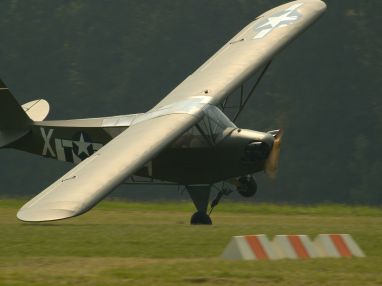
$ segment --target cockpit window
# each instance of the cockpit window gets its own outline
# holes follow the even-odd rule
[[[228,134],[227,129],[232,129],[237,128],[235,124],[229,120],[227,116],[218,108],[215,106],[210,105],[207,109],[204,110],[205,115],[203,117],[196,125],[191,128],[182,136],[175,142],[176,145],[184,148],[191,147],[207,147],[216,144],[224,138]]]
[[[223,138],[223,132],[228,128],[236,128],[235,124],[228,119],[228,118],[220,109],[215,106],[211,105],[204,111],[205,115],[201,121],[197,124],[200,128],[203,133],[208,137],[212,144],[215,144]]]

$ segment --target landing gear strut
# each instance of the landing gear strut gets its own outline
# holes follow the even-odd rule
[[[209,216],[211,214],[214,208],[218,205],[220,201],[223,196],[227,196],[233,192],[231,189],[228,189],[223,187],[217,194],[215,199],[211,202],[211,207],[209,212]]]
[[[191,186],[185,186],[190,196],[193,201],[197,211],[192,215],[190,223],[193,225],[211,225],[212,223],[210,216],[213,210],[219,203],[222,197],[228,195],[233,192],[230,189],[223,187],[220,189],[215,198],[211,203],[210,211],[207,213],[208,204],[210,196],[212,185],[195,185]]]

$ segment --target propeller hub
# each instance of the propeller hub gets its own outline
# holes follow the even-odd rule
[[[274,178],[276,177],[278,167],[278,163],[280,154],[281,142],[283,134],[283,133],[282,129],[278,131],[273,134],[272,134],[274,138],[274,142],[272,146],[271,150],[267,159],[266,159],[264,167],[265,167],[265,171],[269,177]]]

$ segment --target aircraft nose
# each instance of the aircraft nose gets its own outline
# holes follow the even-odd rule
[[[265,160],[269,155],[272,148],[274,142],[274,138],[271,134],[265,133],[263,133],[262,136],[257,136],[257,138],[252,142],[248,144],[245,148],[245,157],[247,161]]]

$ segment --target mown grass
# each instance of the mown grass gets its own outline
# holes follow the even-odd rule
[[[15,216],[18,208],[24,203],[20,200],[0,200],[0,285],[202,285],[355,285],[382,285],[382,208],[350,207],[341,205],[297,206],[260,204],[256,205],[236,203],[221,204],[213,215],[214,226],[190,226],[188,222],[194,207],[189,203],[142,203],[106,201],[87,214],[70,220],[39,224],[18,222]],[[313,237],[319,233],[351,233],[366,253],[366,258],[338,259],[286,260],[258,262],[228,261],[221,260],[219,256],[232,235],[264,233],[271,237],[276,234],[307,234]]]

